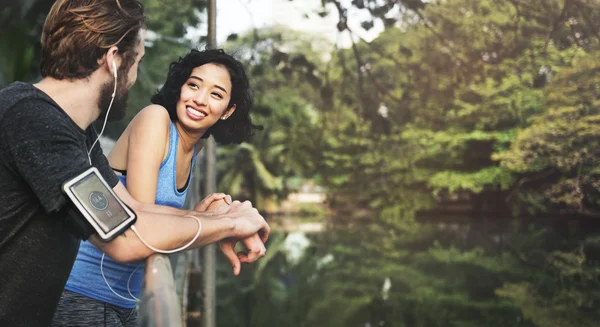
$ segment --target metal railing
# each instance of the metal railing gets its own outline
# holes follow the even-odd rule
[[[182,285],[181,298],[178,294],[170,258],[163,254],[155,254],[146,259],[145,282],[145,287],[142,296],[139,308],[140,326],[165,327],[181,327],[185,326],[185,319],[186,315],[182,305],[187,294],[185,285]]]

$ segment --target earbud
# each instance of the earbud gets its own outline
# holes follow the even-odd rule
[[[112,97],[114,98],[116,93],[117,75],[117,69],[115,61],[113,59],[112,63],[113,69],[113,73],[115,80],[114,91],[113,89]],[[110,107],[109,108],[110,110]]]
[[[117,69],[114,59],[112,62],[113,69],[113,73],[116,80],[117,77]]]

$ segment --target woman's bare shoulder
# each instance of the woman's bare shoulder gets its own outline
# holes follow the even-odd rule
[[[168,125],[170,121],[169,115],[167,111],[163,106],[152,104],[142,109],[134,118],[131,123],[133,125],[141,124],[142,125],[147,125],[149,124],[154,126],[161,125]]]

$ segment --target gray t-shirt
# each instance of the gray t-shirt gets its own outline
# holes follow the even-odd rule
[[[85,131],[78,127],[64,111],[47,95],[30,84],[17,82],[0,91],[0,326],[49,326],[62,291],[68,277],[78,250],[79,241],[65,226],[64,208],[67,200],[61,190],[62,184],[90,167],[87,152],[98,135],[91,126]],[[97,143],[91,155],[92,161],[112,188],[119,182]]]

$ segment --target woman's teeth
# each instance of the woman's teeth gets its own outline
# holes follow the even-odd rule
[[[190,107],[186,107],[187,110],[192,114],[196,116],[203,117],[207,116],[206,115],[205,113],[201,112]]]

